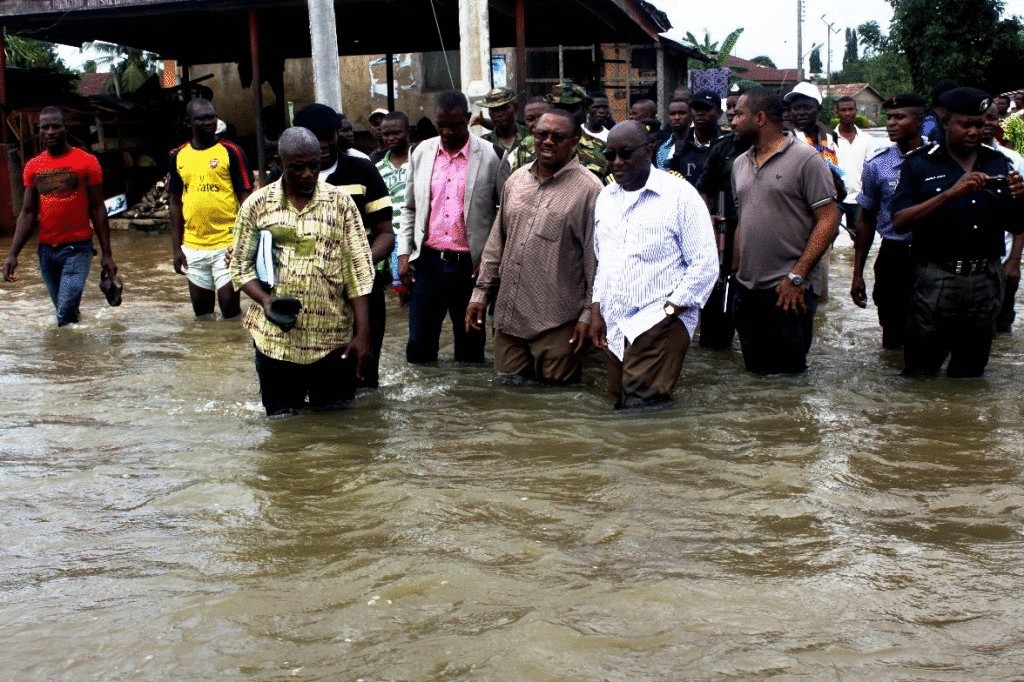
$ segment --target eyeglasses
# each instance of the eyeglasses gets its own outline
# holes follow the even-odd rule
[[[572,136],[553,131],[538,129],[534,129],[533,134],[535,141],[543,141],[546,139],[551,139],[556,144],[560,144],[572,138],[570,137]]]
[[[629,161],[633,154],[647,145],[645,143],[631,148],[626,148],[619,150],[608,148],[604,151],[604,155],[609,164],[615,163],[616,158],[620,158],[624,161]]]

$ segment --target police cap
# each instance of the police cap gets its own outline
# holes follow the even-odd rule
[[[882,108],[886,110],[894,109],[913,108],[923,108],[925,105],[925,98],[915,93],[900,93],[889,98],[883,103]]]
[[[976,116],[983,115],[992,103],[988,93],[975,88],[965,87],[958,87],[943,93],[938,100],[938,104],[952,114]]]

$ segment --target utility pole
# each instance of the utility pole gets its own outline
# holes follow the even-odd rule
[[[834,22],[828,22],[826,19],[826,15],[822,14],[821,19],[827,28],[827,60],[826,73],[827,77],[826,94],[827,96],[831,94],[831,35],[834,33],[838,34],[840,29],[833,29]]]
[[[798,72],[798,81],[802,82],[804,79],[804,74],[803,61],[804,57],[802,47],[802,31],[803,9],[803,0],[797,0],[797,32],[796,37],[798,64],[797,68]]]
[[[310,29],[315,101],[342,112],[342,96],[340,84],[340,71],[336,21],[335,16],[334,0],[307,0]]]
[[[474,99],[483,97],[491,88],[491,47],[489,29],[489,13],[488,0],[459,0],[460,51],[460,73],[462,89],[472,103]]]

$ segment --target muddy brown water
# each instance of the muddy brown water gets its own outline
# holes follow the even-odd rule
[[[1024,574],[1021,332],[997,339],[986,379],[962,381],[901,379],[899,357],[880,352],[875,311],[855,309],[848,297],[852,251],[846,242],[832,257],[832,299],[821,306],[809,374],[795,378],[759,378],[744,373],[739,353],[690,351],[673,407],[653,413],[612,414],[600,361],[589,362],[582,386],[565,389],[500,387],[487,367],[405,365],[403,312],[393,305],[379,392],[362,396],[345,412],[267,420],[260,407],[249,338],[236,322],[194,322],[184,281],[172,272],[166,234],[116,233],[113,244],[126,285],[124,306],[108,309],[100,296],[95,263],[78,327],[56,330],[30,245],[21,259],[21,282],[0,286],[0,513],[4,533],[0,577],[0,648],[7,663],[2,679],[637,680],[751,678],[962,680],[1019,678],[1024,667]]]

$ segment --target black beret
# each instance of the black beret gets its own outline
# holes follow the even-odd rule
[[[925,106],[925,98],[915,93],[901,93],[888,98],[882,105],[883,109],[922,108]]]
[[[339,114],[329,106],[319,103],[313,103],[302,108],[294,115],[293,125],[306,128],[314,132],[328,132],[339,129],[341,122]]]
[[[966,87],[958,87],[943,93],[938,100],[938,105],[946,108],[948,112],[955,114],[976,116],[984,114],[990,106],[992,101],[987,93],[979,89]]]

